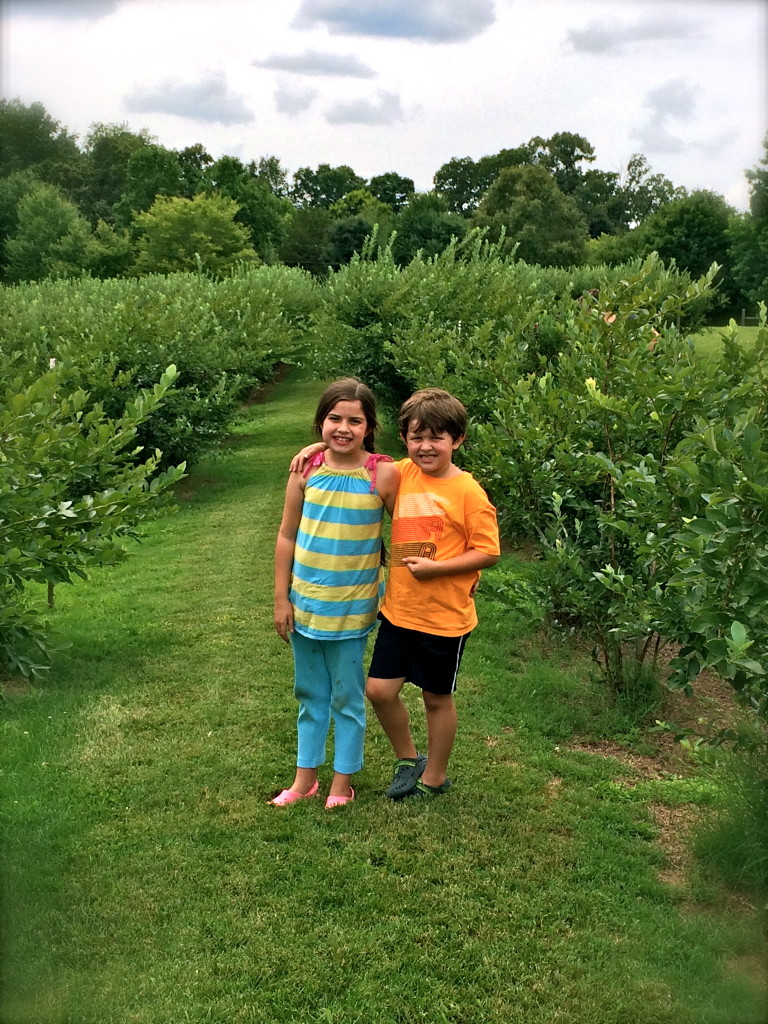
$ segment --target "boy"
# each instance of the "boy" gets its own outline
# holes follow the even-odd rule
[[[388,578],[365,693],[394,750],[396,758],[392,782],[385,794],[392,799],[439,796],[450,788],[447,767],[457,729],[457,716],[453,695],[464,646],[477,621],[473,597],[481,569],[495,565],[500,553],[496,510],[474,478],[454,465],[451,459],[466,438],[467,412],[461,401],[438,387],[416,391],[401,407],[397,422],[409,456],[393,464],[401,475],[393,516]],[[400,693],[407,680],[421,688],[427,723],[428,743],[427,756],[418,753],[412,738],[407,710]],[[295,471],[323,445],[312,445],[304,449],[290,466]]]
[[[452,463],[453,454],[465,440],[468,413],[460,401],[442,389],[428,388],[415,392],[401,407],[398,426],[409,457],[394,464],[400,471],[400,484],[392,520],[390,568],[365,692],[394,750],[396,758],[392,782],[386,794],[392,799],[439,796],[451,786],[446,772],[457,728],[457,715],[453,696],[465,642],[478,622],[473,597],[481,569],[495,565],[500,553],[496,512],[479,483]],[[422,689],[428,736],[428,757],[418,754],[411,735],[408,712],[400,693],[407,680]]]

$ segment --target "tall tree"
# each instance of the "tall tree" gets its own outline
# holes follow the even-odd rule
[[[25,195],[38,187],[42,182],[30,168],[13,172],[6,177],[0,177],[0,266],[4,266],[6,257],[5,250],[5,242],[16,233],[18,226],[18,209],[20,201]]]
[[[255,262],[257,256],[251,245],[248,230],[234,219],[238,209],[236,203],[222,196],[199,194],[192,199],[159,197],[148,212],[136,216],[135,223],[139,235],[135,268],[138,273],[170,273],[178,271],[200,271],[220,275],[230,271],[240,262]]]
[[[641,154],[637,153],[632,155],[621,177],[620,189],[623,196],[627,223],[630,227],[638,224],[666,203],[686,195],[686,190],[681,187],[676,187],[670,180],[660,173],[653,174],[647,159]]]
[[[476,163],[470,156],[453,157],[439,168],[433,177],[434,193],[444,201],[446,210],[459,214],[468,214],[475,210],[482,196],[481,175]]]
[[[199,142],[180,150],[177,154],[184,184],[180,195],[186,198],[191,198],[203,189],[203,182],[205,171],[213,162],[213,158]]]
[[[90,226],[72,203],[65,199],[56,186],[40,183],[21,197],[17,207],[17,221],[15,233],[5,242],[5,279],[12,283],[39,280],[50,276],[57,277],[81,276],[87,269]]]
[[[128,190],[128,169],[131,156],[139,149],[147,147],[155,141],[145,130],[136,133],[129,130],[127,124],[108,124],[98,123],[93,125],[85,141],[86,167],[82,198],[79,205],[94,224],[100,219],[112,224],[119,215],[118,203]]]
[[[331,215],[338,220],[347,217],[359,217],[363,219],[371,226],[379,224],[383,232],[387,231],[394,220],[394,213],[389,205],[379,200],[368,189],[355,189],[333,204],[330,208]]]
[[[476,162],[469,157],[453,158],[439,168],[433,179],[434,190],[446,203],[450,211],[468,216],[476,210],[490,187],[504,168],[532,163],[535,148],[529,143],[517,147],[501,149],[498,153],[483,156]]]
[[[177,153],[157,144],[148,144],[137,148],[129,155],[126,171],[125,190],[115,208],[115,219],[122,225],[127,226],[135,214],[148,210],[158,196],[168,197],[183,196],[185,192],[185,174]]]
[[[583,264],[586,256],[587,225],[574,200],[560,191],[552,174],[543,166],[506,167],[500,174],[486,195],[474,220],[477,226],[487,229],[491,238],[498,239],[503,229],[511,245],[517,244],[516,256],[529,263],[565,267]]]
[[[415,191],[414,181],[395,172],[388,172],[371,178],[368,188],[369,192],[379,201],[388,205],[394,212],[398,212],[403,208]]]
[[[398,216],[395,226],[396,233],[392,247],[393,256],[400,265],[408,264],[420,251],[424,256],[434,256],[443,251],[453,238],[462,239],[466,233],[468,226],[464,218],[450,209],[443,196],[433,193],[415,193],[407,205]]]
[[[327,208],[352,190],[366,187],[366,180],[360,177],[347,165],[332,167],[328,164],[322,162],[315,171],[308,167],[299,168],[294,175],[291,196],[295,204],[300,207],[322,207]]]
[[[354,255],[361,252],[365,242],[372,230],[371,224],[361,216],[352,215],[332,221],[328,228],[327,237],[327,253],[329,265],[336,269],[345,264],[349,263]]]
[[[49,115],[41,103],[35,102],[26,107],[19,99],[0,99],[0,178],[27,168],[35,168],[38,177],[48,182],[56,178],[56,168],[79,163],[80,155],[75,137],[62,127],[60,123]]]
[[[594,149],[587,139],[580,135],[569,132],[557,132],[547,140],[537,136],[531,139],[529,145],[533,152],[531,162],[540,164],[551,172],[559,188],[564,194],[569,195],[576,191],[583,178],[582,163],[592,163],[595,159]]]
[[[616,234],[626,231],[628,227],[627,215],[623,196],[620,190],[618,173],[589,168],[583,175],[571,195],[581,211],[587,222],[590,237],[596,238],[602,234]]]
[[[695,278],[702,276],[714,261],[725,267],[728,263],[728,227],[730,218],[734,212],[721,195],[705,190],[698,190],[682,198],[676,199],[662,206],[643,222],[643,232],[648,251],[656,250],[664,261],[674,259],[678,268],[688,271]]]
[[[287,265],[300,267],[318,276],[325,275],[329,266],[328,233],[332,220],[330,212],[323,207],[302,207],[295,210],[288,220],[279,251],[279,259]]]
[[[768,133],[763,140],[764,153],[760,164],[745,173],[750,186],[750,211],[734,217],[729,226],[728,236],[730,245],[729,252],[732,263],[732,271],[742,302],[756,304],[761,301],[768,301]]]
[[[287,199],[289,195],[288,173],[276,156],[270,155],[259,158],[255,166],[257,177],[267,185],[278,198]]]
[[[290,207],[288,201],[277,196],[263,176],[259,176],[257,164],[244,165],[237,157],[225,156],[211,164],[205,175],[206,190],[228,197],[238,205],[236,221],[248,229],[252,245],[261,258],[268,262],[275,259],[285,228],[284,222]]]

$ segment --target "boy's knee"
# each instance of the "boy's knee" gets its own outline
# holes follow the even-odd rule
[[[427,711],[438,711],[454,704],[454,697],[452,693],[446,694],[435,694],[423,689],[422,693],[424,705]]]
[[[366,683],[365,693],[366,697],[373,705],[384,704],[397,700],[402,684],[400,681],[396,681],[373,678],[369,678]]]

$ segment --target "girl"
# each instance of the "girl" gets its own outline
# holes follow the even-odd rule
[[[381,534],[383,505],[391,515],[400,477],[389,457],[373,453],[373,436],[378,425],[373,393],[355,377],[332,382],[320,398],[313,427],[327,448],[310,459],[303,474],[290,473],[275,554],[275,629],[293,647],[296,697],[299,703],[297,769],[293,783],[270,802],[279,807],[318,794],[317,768],[325,761],[325,744],[332,716],[335,730],[334,776],[325,806],[329,808],[348,803],[356,797],[349,778],[362,767],[365,723],[363,658],[368,634],[374,627],[383,585]]]

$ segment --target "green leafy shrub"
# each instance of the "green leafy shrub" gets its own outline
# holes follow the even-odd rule
[[[573,338],[574,301],[596,289],[602,289],[606,303],[624,287],[621,282],[643,271],[648,284],[683,292],[692,284],[690,276],[665,269],[658,259],[625,267],[541,268],[503,255],[504,241],[490,244],[477,229],[460,241],[454,241],[434,257],[418,256],[400,268],[389,247],[372,244],[328,279],[313,324],[313,360],[325,376],[354,373],[375,388],[380,398],[395,407],[418,386],[441,385],[460,394],[478,423],[493,418],[496,399],[527,373],[541,373]],[[706,302],[706,291],[700,291],[677,311],[678,318]]]
[[[178,379],[173,393],[139,426],[138,441],[150,450],[161,448],[164,464],[195,461],[227,434],[240,399],[271,376],[275,363],[292,359],[300,351],[307,322],[317,300],[316,286],[308,274],[287,268],[259,267],[216,282],[200,274],[180,274],[127,280],[52,282],[3,289],[1,295],[5,351],[25,354],[15,367],[31,380],[46,369],[53,358],[61,365],[59,383],[67,391],[84,390],[111,416],[116,416],[136,389],[152,385],[170,362],[178,366]]]
[[[764,456],[765,341],[748,354],[727,334],[722,361],[701,361],[681,325],[706,306],[717,267],[698,281],[665,266],[655,254],[625,267],[580,269],[577,273],[534,267],[506,258],[475,235],[430,260],[416,259],[399,271],[384,251],[375,260],[360,258],[331,279],[316,319],[318,362],[338,372],[356,372],[394,401],[419,386],[440,385],[460,396],[472,414],[470,436],[461,458],[491,492],[506,536],[539,538],[541,569],[528,580],[509,581],[500,588],[515,606],[555,627],[589,636],[597,663],[614,690],[621,693],[653,665],[662,640],[681,645],[680,657],[672,663],[672,685],[687,687],[702,667],[711,667],[726,677],[754,710],[765,712],[766,596]]]
[[[0,395],[0,666],[29,675],[42,671],[51,644],[46,626],[30,594],[29,584],[72,582],[76,578],[86,578],[92,569],[120,561],[126,554],[124,539],[135,536],[140,521],[158,513],[168,488],[183,475],[184,465],[159,472],[160,452],[139,454],[136,442],[140,424],[160,406],[177,376],[172,365],[152,388],[134,395],[117,418],[111,418],[85,391],[61,392],[59,372],[54,368],[29,383],[20,378],[6,382]]]

